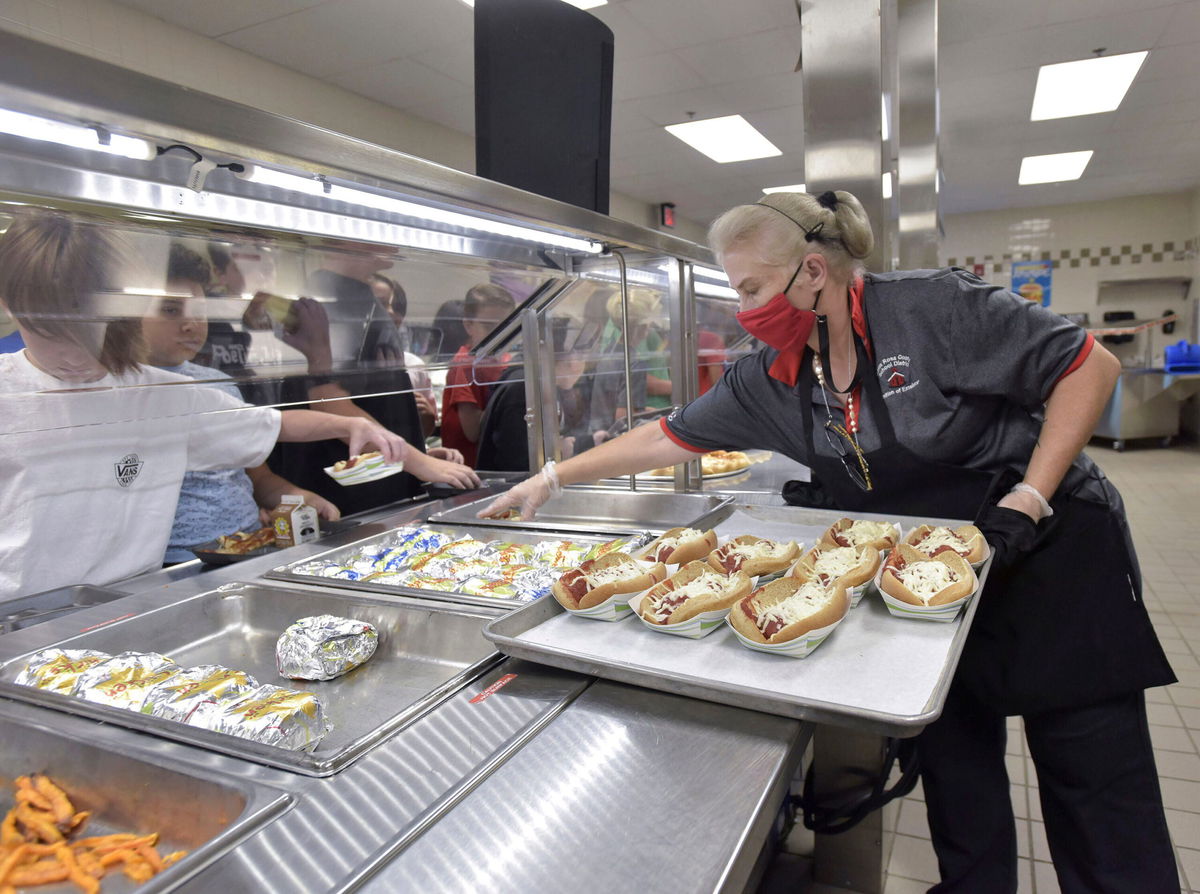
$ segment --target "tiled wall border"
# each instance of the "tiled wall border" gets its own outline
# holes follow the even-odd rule
[[[1012,261],[1051,260],[1053,269],[1092,266],[1131,264],[1182,261],[1194,258],[1200,246],[1200,236],[1195,236],[1184,241],[1170,240],[1159,243],[1144,243],[1139,246],[1132,245],[1089,247],[1032,253],[1004,253],[998,257],[990,254],[979,256],[950,257],[946,261],[947,266],[959,266],[969,269],[980,262],[993,273],[1008,272],[1008,266]]]

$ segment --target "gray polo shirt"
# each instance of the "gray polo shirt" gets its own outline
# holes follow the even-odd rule
[[[993,473],[1010,466],[1024,472],[1042,425],[1042,406],[1057,381],[1083,359],[1091,346],[1090,336],[1081,328],[1046,309],[963,271],[949,268],[866,275],[862,303],[870,334],[874,367],[863,374],[877,376],[897,439],[917,455],[953,465]],[[766,448],[811,466],[802,417],[803,404],[798,385],[780,381],[768,373],[778,351],[768,347],[738,360],[713,388],[663,421],[672,440],[696,450]],[[1111,502],[1110,489],[1093,462],[1081,453],[1063,483],[1066,490]],[[879,430],[865,401],[860,413],[859,444],[866,453],[879,448]],[[813,384],[814,431],[823,426],[826,410],[820,387]],[[818,455],[834,455],[825,438],[816,437]],[[839,403],[829,402],[834,421],[845,422]]]

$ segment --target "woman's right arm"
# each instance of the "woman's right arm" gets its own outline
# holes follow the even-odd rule
[[[679,445],[667,437],[659,424],[649,423],[554,466],[560,483],[566,485],[631,474],[642,471],[673,465],[695,458],[698,454]],[[523,520],[531,519],[539,508],[551,495],[550,483],[544,474],[538,474],[523,482],[499,497],[480,513],[480,517],[496,517],[513,508],[520,508]]]

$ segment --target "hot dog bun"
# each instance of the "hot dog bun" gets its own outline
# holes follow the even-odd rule
[[[681,565],[704,557],[717,547],[717,534],[711,529],[704,531],[692,528],[676,527],[665,532],[645,547],[637,556],[644,561],[655,561],[664,563]]]
[[[832,546],[820,543],[803,555],[793,568],[791,576],[801,580],[819,578],[823,584],[828,585],[836,581],[849,589],[865,583],[873,578],[878,569],[882,556],[874,546],[848,547]]]
[[[793,541],[780,543],[750,535],[742,535],[733,539],[709,553],[707,560],[711,567],[724,573],[742,571],[751,576],[774,573],[788,568],[799,555],[799,546]]]
[[[810,631],[831,625],[843,618],[850,610],[851,600],[844,585],[840,581],[826,587],[815,580],[801,580],[790,576],[775,580],[757,589],[734,606],[729,617],[731,623],[739,633],[753,642],[774,644],[790,641]],[[772,630],[769,636],[764,630]]]
[[[927,525],[921,525],[909,532],[903,541],[926,555],[932,557],[941,551],[950,550],[956,552],[972,564],[982,561],[987,554],[988,549],[986,541],[981,531],[975,525],[965,525],[953,529],[942,526]]]
[[[848,518],[841,518],[836,522],[821,536],[820,544],[832,546],[859,546],[870,545],[881,551],[895,547],[899,539],[899,533],[893,523],[870,520],[855,520]]]
[[[976,578],[973,570],[963,557],[952,551],[944,551],[933,557],[928,556],[906,543],[900,543],[884,564],[879,584],[881,590],[896,600],[919,606],[938,606],[954,602],[970,594],[976,587]]]
[[[653,586],[642,599],[639,612],[643,619],[652,624],[671,624],[684,622],[703,612],[729,608],[751,591],[750,576],[740,571],[728,575],[711,567],[705,562],[697,560],[689,563],[669,578]]]
[[[667,568],[661,563],[647,564],[624,553],[614,552],[596,559],[586,561],[577,568],[567,571],[551,586],[551,592],[555,599],[567,609],[576,610],[594,607],[614,595],[642,591],[667,577]]]

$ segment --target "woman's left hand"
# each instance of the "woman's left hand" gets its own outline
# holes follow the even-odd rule
[[[381,453],[385,462],[389,464],[406,461],[409,446],[403,438],[385,428],[374,420],[362,417],[344,417],[349,429],[348,439],[350,457],[358,456],[370,446]]]

